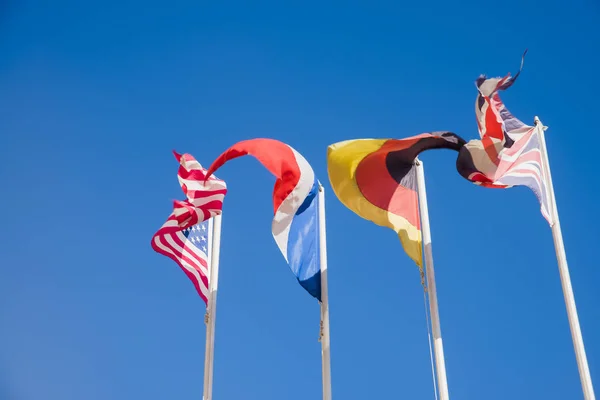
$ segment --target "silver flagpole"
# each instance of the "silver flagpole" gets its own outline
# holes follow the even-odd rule
[[[424,252],[426,268],[427,290],[429,295],[430,315],[434,340],[434,347],[436,370],[440,400],[449,400],[449,395],[443,346],[441,333],[439,311],[437,297],[435,277],[432,252],[430,228],[423,162],[416,158],[415,163],[417,171],[417,177],[419,204],[423,238]]]
[[[209,292],[207,310],[205,317],[206,329],[206,345],[205,356],[204,377],[203,400],[212,400],[213,373],[214,359],[214,345],[215,327],[218,279],[220,250],[221,228],[222,215],[217,215],[209,220],[209,230],[208,251],[210,264],[208,277],[209,283]]]
[[[325,204],[324,189],[319,183],[318,204],[319,208],[318,212],[319,220],[320,252],[321,288],[321,325],[320,340],[322,348],[322,372],[323,400],[332,400],[331,385],[330,348],[330,335],[329,314],[328,291],[327,256],[326,243]]]
[[[559,271],[567,312],[578,367],[580,378],[585,400],[595,400],[595,396],[594,392],[585,350],[572,286],[566,256],[553,185],[550,168],[544,132],[547,128],[541,122],[537,115],[535,118],[535,127],[540,138],[540,142],[542,153],[542,161],[546,185],[548,189],[551,210],[550,210],[552,222],[552,231]]]

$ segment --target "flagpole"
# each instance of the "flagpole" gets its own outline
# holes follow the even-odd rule
[[[325,210],[324,188],[319,183],[318,203],[319,209],[318,213],[319,219],[320,257],[321,285],[321,301],[320,305],[321,311],[321,315],[320,340],[322,348],[322,372],[323,400],[332,400],[331,387],[330,347],[329,301],[328,303],[328,283],[327,260],[326,237]]]
[[[221,215],[217,215],[209,220],[209,233],[208,250],[210,264],[208,277],[209,281],[209,291],[207,309],[205,317],[206,329],[206,345],[205,356],[204,377],[203,400],[212,400],[213,373],[214,359],[214,345],[215,327],[218,279],[220,250],[221,228]]]
[[[437,298],[434,268],[433,262],[428,207],[425,182],[423,161],[416,159],[415,161],[417,172],[417,177],[419,204],[423,238],[425,262],[426,267],[427,289],[429,297],[430,315],[434,340],[434,348],[437,378],[440,400],[448,400],[449,396],[446,372],[444,353],[441,333],[439,313]]]
[[[572,338],[582,387],[585,400],[595,400],[595,396],[585,350],[572,286],[566,256],[555,196],[544,132],[546,128],[537,116],[534,119],[536,128],[540,138],[540,143],[542,151],[542,161],[546,183],[550,197],[551,209],[552,230],[561,283],[563,291]]]

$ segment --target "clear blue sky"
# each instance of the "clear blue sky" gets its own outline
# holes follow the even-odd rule
[[[600,58],[600,8],[595,0],[489,2],[336,2],[252,2],[145,1],[49,2],[6,0],[0,6],[0,372],[0,400],[130,400],[201,399],[205,332],[204,305],[187,278],[172,261],[152,251],[149,240],[171,211],[172,199],[182,197],[176,178],[177,164],[170,150],[191,153],[206,166],[230,144],[252,137],[272,137],[291,144],[311,162],[327,191],[327,209],[333,393],[335,399],[433,399],[422,291],[416,266],[405,255],[394,232],[356,217],[334,197],[326,177],[326,146],[340,140],[367,137],[399,138],[433,130],[452,130],[467,139],[476,138],[474,81],[480,73],[496,76],[517,71],[523,49],[530,49],[521,78],[503,97],[511,111],[528,123],[537,114],[549,128],[547,137],[568,258],[595,391],[600,391],[600,272],[597,267],[600,213],[597,203],[596,148]],[[569,400],[582,398],[550,230],[529,189],[489,190],[468,183],[454,169],[456,153],[441,150],[424,153],[441,319],[451,399]],[[230,161],[218,174],[230,187],[225,203],[216,339],[214,400],[320,399],[321,384],[318,304],[296,282],[270,234],[272,177],[252,158]]]

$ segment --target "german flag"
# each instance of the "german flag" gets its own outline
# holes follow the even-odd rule
[[[424,150],[443,148],[459,151],[466,142],[454,133],[443,131],[422,134],[404,139],[363,139],[349,140],[333,144],[328,147],[327,162],[329,179],[334,192],[340,201],[357,215],[378,225],[390,228],[396,231],[408,256],[420,267],[422,267],[422,242],[418,203],[415,158]]]

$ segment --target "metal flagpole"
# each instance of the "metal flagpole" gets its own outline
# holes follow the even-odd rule
[[[585,400],[595,400],[595,396],[592,383],[585,350],[572,286],[567,262],[565,249],[560,224],[551,174],[544,132],[547,127],[544,127],[537,115],[535,118],[535,127],[540,138],[540,142],[542,153],[542,161],[544,173],[550,201],[552,225],[552,231],[560,276],[573,343],[581,382]]]
[[[209,220],[209,232],[208,251],[210,263],[208,279],[209,281],[209,291],[207,309],[205,317],[206,329],[206,345],[205,356],[204,377],[203,400],[212,400],[213,369],[214,361],[214,342],[217,296],[220,249],[221,229],[221,215],[217,215]]]
[[[332,400],[331,387],[330,347],[329,305],[328,300],[327,258],[326,239],[325,208],[324,188],[319,183],[318,203],[319,209],[318,213],[319,221],[320,253],[321,289],[321,315],[320,340],[322,348],[322,372],[323,400]]]
[[[434,348],[438,385],[440,400],[448,400],[449,398],[443,346],[441,334],[440,322],[435,279],[431,242],[431,238],[427,200],[425,183],[423,162],[416,158],[415,162],[417,171],[417,177],[419,204],[423,238],[425,261],[426,267],[427,289],[429,297],[430,315],[434,340]]]

